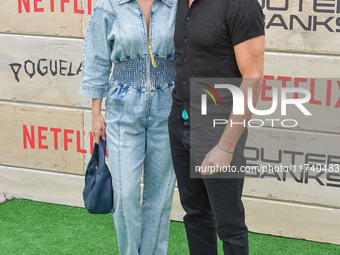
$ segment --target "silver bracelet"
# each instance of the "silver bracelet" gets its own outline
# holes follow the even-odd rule
[[[231,151],[230,151],[226,149],[218,143],[217,146],[224,151],[228,153],[232,154],[235,152]]]

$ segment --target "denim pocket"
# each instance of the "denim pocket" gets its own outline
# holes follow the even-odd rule
[[[114,84],[110,84],[110,86],[106,95],[105,106],[106,108],[109,103],[109,102],[113,100],[114,96],[118,93],[120,87],[122,87],[117,84],[118,83],[112,83]]]
[[[107,99],[111,98],[118,90],[119,86],[118,84],[110,84],[110,86],[106,96]]]

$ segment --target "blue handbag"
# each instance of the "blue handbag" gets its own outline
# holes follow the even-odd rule
[[[113,208],[113,196],[112,177],[108,167],[105,162],[106,148],[106,142],[100,137],[99,141],[99,145],[95,143],[92,155],[87,167],[85,177],[85,186],[83,192],[83,198],[85,206],[88,212],[94,214],[106,214],[111,212]]]

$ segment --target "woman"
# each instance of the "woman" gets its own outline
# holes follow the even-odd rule
[[[172,102],[171,93],[174,86],[175,73],[174,68],[175,55],[173,38],[174,24],[177,8],[177,0],[170,0],[99,0],[90,18],[85,39],[83,65],[83,78],[80,94],[92,98],[92,130],[97,144],[101,135],[107,141],[108,157],[113,179],[114,197],[114,209],[113,218],[117,234],[119,250],[122,255],[151,254],[166,254],[168,241],[169,222],[175,178],[172,166],[168,134],[167,120]],[[106,112],[105,121],[101,114],[101,103],[106,94]],[[143,181],[144,187],[142,201],[141,196],[140,182],[142,177],[142,169],[144,169]],[[109,75],[112,63],[114,63],[111,78]]]

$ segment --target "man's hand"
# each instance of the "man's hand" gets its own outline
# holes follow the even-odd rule
[[[234,155],[225,151],[224,151],[216,145],[206,156],[201,165],[200,171],[202,175],[211,175],[218,172],[218,168],[219,169],[229,166],[232,160],[233,156]]]

